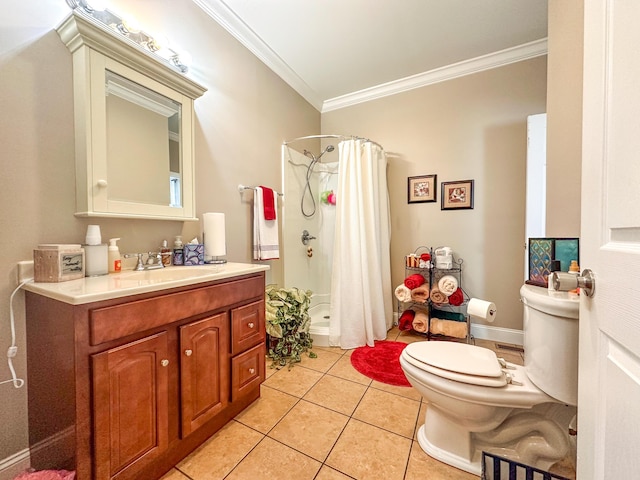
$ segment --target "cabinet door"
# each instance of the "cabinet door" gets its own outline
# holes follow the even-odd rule
[[[145,466],[157,458],[166,450],[168,443],[168,345],[166,331],[92,356],[93,377],[95,476],[95,480],[126,478],[133,478],[131,473]]]
[[[229,399],[229,369],[228,362],[229,352],[228,315],[224,313],[215,316],[206,318],[180,327],[181,391],[182,425],[182,434],[183,438],[211,419],[227,406]]]

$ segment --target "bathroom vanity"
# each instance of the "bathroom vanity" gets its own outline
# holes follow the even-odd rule
[[[129,272],[52,284],[29,284],[26,289],[29,437],[32,466],[37,469],[65,468],[77,471],[77,480],[134,479],[157,479],[259,397],[261,384],[265,377],[265,265],[230,264],[220,267],[171,267],[157,271]]]

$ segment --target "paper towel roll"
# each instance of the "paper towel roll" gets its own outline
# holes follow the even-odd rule
[[[495,319],[497,313],[497,309],[495,304],[491,302],[475,298],[471,298],[468,305],[467,310],[467,314],[472,317],[488,320],[487,321],[492,323]]]
[[[225,217],[224,213],[215,213],[209,212],[203,214],[203,239],[205,247],[205,260],[209,260],[213,257],[223,256],[226,255],[225,222]]]

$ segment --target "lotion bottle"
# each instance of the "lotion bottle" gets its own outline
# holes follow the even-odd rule
[[[173,265],[184,265],[184,255],[182,238],[179,234],[178,236],[176,236],[174,241],[173,256]]]
[[[108,256],[109,268],[109,273],[116,273],[121,271],[121,256],[116,242],[121,238],[109,238]]]
[[[171,266],[171,261],[172,263],[171,257],[172,257],[171,253],[171,249],[168,247],[168,243],[167,240],[163,240],[160,250],[162,264],[165,266]]]

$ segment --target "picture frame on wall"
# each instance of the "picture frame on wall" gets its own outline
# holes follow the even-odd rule
[[[441,189],[441,210],[470,209],[474,209],[474,194],[473,190],[474,186],[474,180],[464,180],[460,181],[442,182]]]
[[[437,196],[437,175],[433,174],[434,175],[425,175],[408,177],[408,203],[417,203],[436,202]]]

